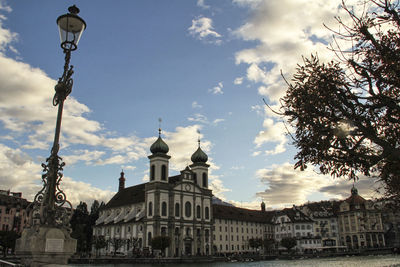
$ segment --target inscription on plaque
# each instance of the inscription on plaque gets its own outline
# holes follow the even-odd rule
[[[46,239],[46,245],[45,252],[63,252],[64,246],[64,240],[62,239]]]

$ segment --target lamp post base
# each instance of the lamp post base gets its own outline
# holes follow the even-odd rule
[[[48,226],[34,226],[23,230],[21,237],[16,242],[16,252],[17,256],[21,257],[21,263],[26,266],[33,267],[48,265],[67,265],[69,259],[76,251],[76,246],[77,242],[76,239],[71,238],[67,229]]]

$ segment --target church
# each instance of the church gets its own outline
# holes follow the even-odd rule
[[[125,181],[124,172],[121,172],[118,191],[100,212],[94,231],[94,238],[103,235],[108,242],[106,247],[99,250],[100,254],[112,253],[115,249],[124,254],[128,254],[134,251],[151,251],[151,239],[160,236],[169,236],[171,245],[163,252],[167,257],[179,257],[187,255],[210,255],[212,246],[212,192],[208,187],[208,170],[210,165],[207,164],[208,157],[201,148],[199,139],[199,147],[191,156],[192,164],[181,171],[179,175],[169,176],[169,161],[171,157],[167,154],[170,149],[161,137],[161,129],[159,129],[159,137],[150,147],[151,155],[148,156],[149,162],[149,182],[125,188]]]

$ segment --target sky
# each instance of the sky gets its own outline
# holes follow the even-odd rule
[[[313,201],[332,199],[343,199],[349,196],[353,182],[319,174],[312,166],[303,171],[293,169],[295,151],[283,120],[264,106],[263,98],[273,108],[278,109],[279,99],[285,94],[286,86],[281,74],[290,79],[302,57],[317,53],[322,61],[332,59],[333,55],[327,47],[332,41],[332,34],[323,24],[335,27],[335,15],[346,19],[340,1],[298,0],[209,0],[83,1],[18,1],[0,0],[0,189],[22,192],[29,201],[41,188],[42,164],[49,155],[53,140],[57,108],[52,106],[55,85],[63,70],[64,58],[60,43],[56,21],[57,17],[66,13],[69,6],[75,4],[81,9],[79,15],[86,21],[87,27],[70,59],[75,71],[73,91],[65,102],[61,133],[59,154],[66,163],[61,187],[74,205],[82,201],[90,203],[95,199],[107,201],[116,193],[121,169],[125,172],[127,187],[148,181],[150,147],[158,135],[158,127],[162,127],[162,137],[170,148],[170,175],[175,175],[191,163],[190,158],[197,148],[200,137],[202,150],[208,154],[210,167],[209,184],[215,196],[239,207],[259,209],[262,200],[268,208],[281,208]],[[359,193],[366,198],[377,196],[374,190],[377,186],[372,179],[364,178],[355,183]]]

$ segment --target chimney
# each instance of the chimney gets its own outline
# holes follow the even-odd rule
[[[118,192],[119,192],[125,188],[125,180],[124,173],[122,170],[121,175],[119,179],[119,187]]]

